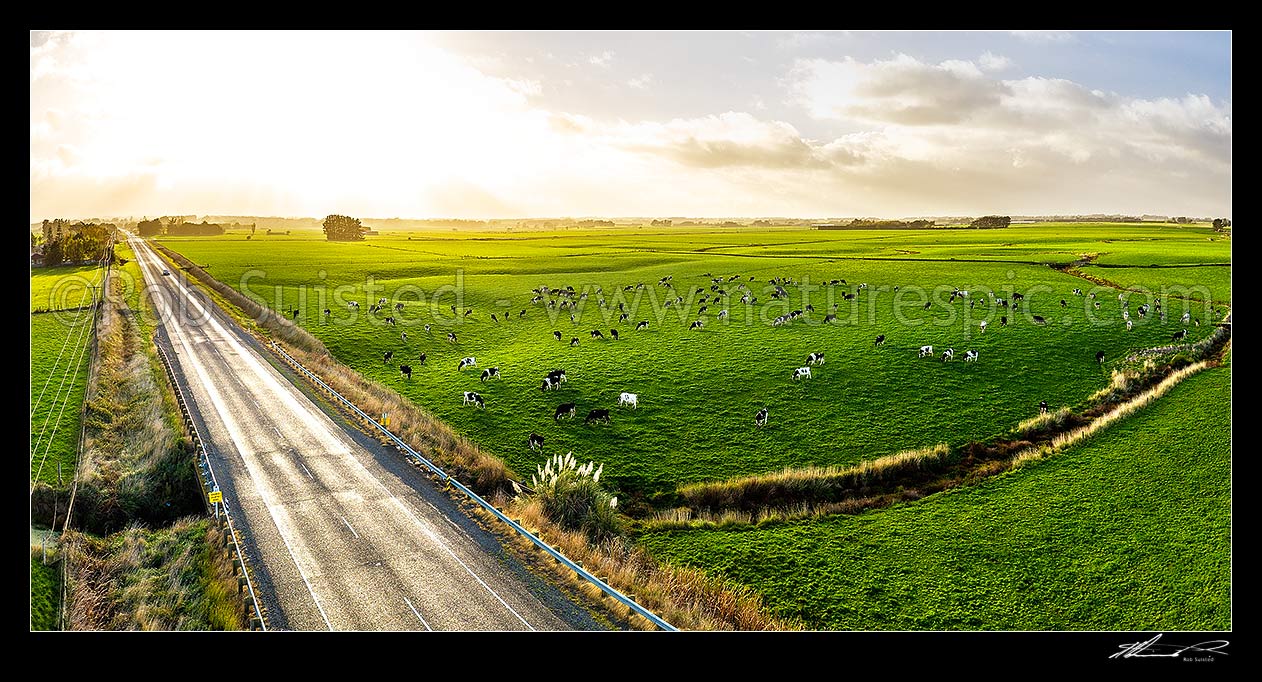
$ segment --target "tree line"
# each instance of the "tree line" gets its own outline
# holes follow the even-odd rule
[[[110,244],[115,227],[112,223],[91,223],[80,221],[73,223],[65,219],[46,220],[42,220],[42,234],[43,264],[49,266],[97,260],[106,255],[106,247]],[[36,238],[32,233],[31,240],[32,249],[36,246]]]
[[[217,223],[209,223],[204,220],[200,223],[186,222],[186,218],[182,216],[165,216],[149,220],[142,220],[137,223],[138,234],[143,237],[166,235],[173,236],[216,236],[225,234],[225,225]]]

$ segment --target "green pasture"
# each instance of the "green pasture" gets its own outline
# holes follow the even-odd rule
[[[1138,414],[1051,458],[980,483],[863,514],[722,530],[673,530],[646,533],[638,541],[660,559],[702,568],[756,589],[775,613],[803,618],[810,626],[825,629],[892,630],[1231,630],[1231,370],[1226,365],[1193,376]]]
[[[47,268],[32,268],[30,277],[31,297],[31,311],[52,311],[70,309],[92,304],[94,292],[89,287],[99,285],[105,269],[97,266],[60,266]]]
[[[1230,245],[1204,226],[1042,225],[994,230],[856,231],[636,228],[513,234],[437,232],[329,244],[319,235],[161,239],[215,276],[280,311],[299,309],[298,322],[323,341],[340,361],[412,398],[527,476],[544,457],[525,445],[530,432],[545,435],[545,453],[566,452],[605,463],[605,478],[627,493],[669,490],[679,484],[809,465],[847,464],[937,442],[959,443],[1005,431],[1046,402],[1054,406],[1075,404],[1108,382],[1110,368],[1135,349],[1166,343],[1182,324],[1133,315],[1144,296],[1128,294],[1135,329],[1126,332],[1116,291],[1037,263],[1070,263],[1085,254],[1126,260],[1132,248],[1149,260],[1152,244],[1165,244],[1165,264],[1229,261]],[[529,302],[540,285],[576,290],[576,314]],[[790,379],[811,352],[825,352],[826,361],[808,381]],[[542,377],[553,368],[565,369],[569,380],[560,390],[541,392]],[[1015,290],[1028,298],[1018,311],[996,307],[987,292],[1008,299]],[[792,277],[787,301],[772,300],[769,278]],[[809,303],[816,310],[778,328],[770,320]],[[611,424],[584,425],[582,417],[595,407],[612,410]],[[578,418],[554,423],[554,409],[564,401],[578,404]],[[461,406],[461,393],[472,389],[485,396],[486,410]],[[638,410],[615,407],[622,391],[639,394]],[[752,416],[762,406],[770,410],[770,426],[756,430]],[[499,366],[503,379],[479,382],[481,368]],[[622,340],[592,339],[589,332],[617,328]],[[1136,284],[1148,282],[1140,273],[1168,273],[1176,269],[1135,268]],[[758,303],[741,304],[738,283],[750,288]],[[708,275],[724,278],[725,297],[712,290]],[[953,287],[970,290],[970,298],[947,302]],[[390,309],[374,315],[367,308],[382,296]],[[465,355],[477,358],[477,369],[456,370]],[[917,358],[919,346],[933,344],[935,358]],[[1189,328],[1190,341],[1210,333],[1205,325]],[[946,346],[956,349],[954,362],[937,357]],[[722,299],[698,314],[701,297]],[[620,324],[617,304],[624,303],[631,318]],[[398,372],[400,363],[414,367],[410,381]],[[962,360],[970,348],[981,353],[977,363]],[[836,303],[837,322],[822,323]],[[701,319],[705,328],[689,331],[689,323]],[[835,278],[847,283],[812,289]],[[672,275],[670,290],[656,283]]]

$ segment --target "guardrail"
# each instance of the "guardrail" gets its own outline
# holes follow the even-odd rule
[[[574,571],[576,575],[598,587],[601,591],[665,631],[676,631],[676,628],[589,572],[580,565],[565,556],[503,513],[476,493],[445,472],[437,465],[417,452],[401,439],[334,389],[290,355],[273,340],[268,346],[291,366],[305,376],[334,399],[380,431],[402,451],[416,460],[436,475],[441,481],[454,487],[560,563]]]
[[[201,435],[192,417],[170,360],[161,343],[157,343],[156,334],[165,332],[160,329],[155,334],[155,347],[169,378],[184,420],[191,433],[199,454],[199,472],[201,473],[203,498],[209,510],[213,504],[209,501],[209,493],[221,491]],[[239,568],[249,594],[249,600],[255,615],[250,618],[250,628],[267,631],[266,621],[253,587],[247,564],[240,548],[240,543],[225,499],[219,503],[223,516],[223,521],[228,530],[231,543],[236,555],[233,568]],[[238,590],[242,587],[238,581]]]

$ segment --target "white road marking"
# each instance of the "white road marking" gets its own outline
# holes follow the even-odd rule
[[[458,531],[462,531],[462,529],[449,518],[434,505],[427,500],[423,500],[427,505],[431,507],[434,511],[438,513],[441,518]]]
[[[347,527],[352,533],[357,540],[359,537],[356,531],[346,519],[346,518],[339,515],[339,517]]]
[[[417,610],[407,598],[408,597],[402,597],[409,608],[418,619],[425,627],[429,631],[433,631],[433,630],[419,613]]]
[[[314,477],[310,471],[305,466],[305,465],[300,462],[299,461],[299,465],[310,479],[315,481]]]
[[[283,438],[282,434],[279,431],[277,427],[273,425],[273,429],[276,433],[278,437],[279,438]]]

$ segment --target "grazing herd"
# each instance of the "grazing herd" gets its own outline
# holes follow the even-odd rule
[[[719,308],[713,315],[720,320],[728,319],[729,311],[724,303],[731,287],[742,303],[751,304],[758,300],[741,275],[714,277],[707,273],[711,286],[694,287],[693,296],[700,296],[693,320],[684,320],[684,309],[694,303],[676,295],[665,299],[664,306],[678,308],[681,320],[688,323],[688,331],[704,330],[711,304]],[[572,286],[554,288],[542,286],[532,290],[531,303],[558,310],[570,310],[571,321],[577,321],[575,311],[588,296],[587,292],[577,293]],[[820,350],[807,354],[804,366],[793,368],[789,374],[791,381],[804,383],[825,365],[825,351]],[[987,294],[997,308],[1007,308],[1016,313],[1024,301],[1029,318],[1035,325],[1047,326],[1047,319],[1029,311],[1026,296],[1019,292],[1012,292],[1008,300],[991,293]],[[782,327],[815,313],[814,305],[806,304],[771,320],[773,327]],[[545,393],[561,389],[568,380],[564,369],[552,369],[541,379],[540,390]],[[786,301],[791,297],[786,287],[799,285],[793,278],[774,277],[768,280],[771,298]],[[603,329],[590,329],[589,336],[592,341],[631,343],[635,336],[623,336],[617,328],[610,328],[607,335]],[[919,345],[917,358],[939,358],[943,363],[955,359],[955,349],[949,346],[936,356],[934,344]],[[554,424],[576,418],[579,408],[577,402],[562,402],[554,410]],[[612,422],[609,408],[591,407],[584,420],[585,425],[606,424]],[[972,308],[980,300],[985,303],[986,296],[955,288],[948,302],[967,301]],[[462,392],[462,406],[486,410],[486,400],[480,393],[471,390]],[[618,396],[616,407],[637,411],[639,394],[623,391]],[[1159,298],[1136,309],[1138,318],[1146,318],[1149,312],[1157,312],[1164,323],[1165,317]],[[769,409],[765,404],[754,415],[754,427],[766,427],[769,422]],[[1131,331],[1134,325],[1124,293],[1118,296],[1123,305],[1122,317],[1126,330]],[[490,367],[480,371],[482,384],[500,377],[500,367]],[[632,311],[626,311],[626,303],[617,303],[618,324],[630,323]],[[466,367],[478,367],[476,358],[470,355],[459,359],[456,371],[462,373]],[[842,300],[851,301],[869,286],[861,282],[850,292],[842,292]],[[540,449],[545,441],[542,435],[532,432],[527,440],[531,449]],[[674,295],[673,275],[659,279],[656,283]],[[384,297],[368,309],[374,314],[388,310],[388,301]],[[398,364],[403,379],[412,380],[414,371],[412,364]],[[599,286],[593,292],[600,307],[612,310]],[[974,348],[963,352],[964,362],[978,362],[980,353]],[[837,322],[835,303],[822,320],[826,324]],[[644,283],[621,286],[621,292],[636,292],[645,289]],[[873,348],[884,346],[888,336],[883,333],[874,337]],[[642,332],[649,328],[649,320],[634,323],[634,332]],[[566,335],[560,330],[551,330],[554,342],[563,343]],[[1187,337],[1187,328],[1172,334],[1171,341],[1180,341]],[[392,349],[383,353],[383,363],[390,364],[396,355]],[[452,345],[460,343],[455,333],[449,330],[445,338]],[[421,351],[414,362],[423,367],[426,363],[427,354]],[[987,333],[988,320],[977,322],[979,334]],[[1103,350],[1095,353],[1096,363],[1103,365],[1106,358]],[[571,336],[568,343],[572,348],[580,345],[579,336]],[[405,346],[409,343],[408,332],[402,331],[398,337]],[[404,312],[404,303],[395,303],[392,311],[397,314]],[[827,286],[846,285],[845,279],[832,279]],[[397,324],[395,316],[380,318],[392,327]],[[1101,309],[1095,293],[1090,293],[1093,308]],[[1008,327],[1008,315],[999,318],[999,327]],[[1184,324],[1194,320],[1187,311],[1180,318]],[[473,317],[474,309],[463,310],[463,318]],[[501,316],[491,314],[491,322],[501,324]],[[351,300],[347,308],[359,309],[360,303]],[[1068,308],[1068,300],[1059,299],[1060,308]],[[503,323],[511,319],[507,311],[501,313]],[[1074,288],[1072,296],[1083,296],[1081,289]],[[1047,412],[1047,402],[1041,402],[1040,411]],[[522,309],[517,317],[525,318],[528,310]],[[933,304],[926,302],[922,308],[929,310]],[[425,331],[430,333],[431,325],[424,324]],[[327,319],[331,311],[326,308],[323,312]],[[456,306],[451,306],[453,315],[458,313]]]

